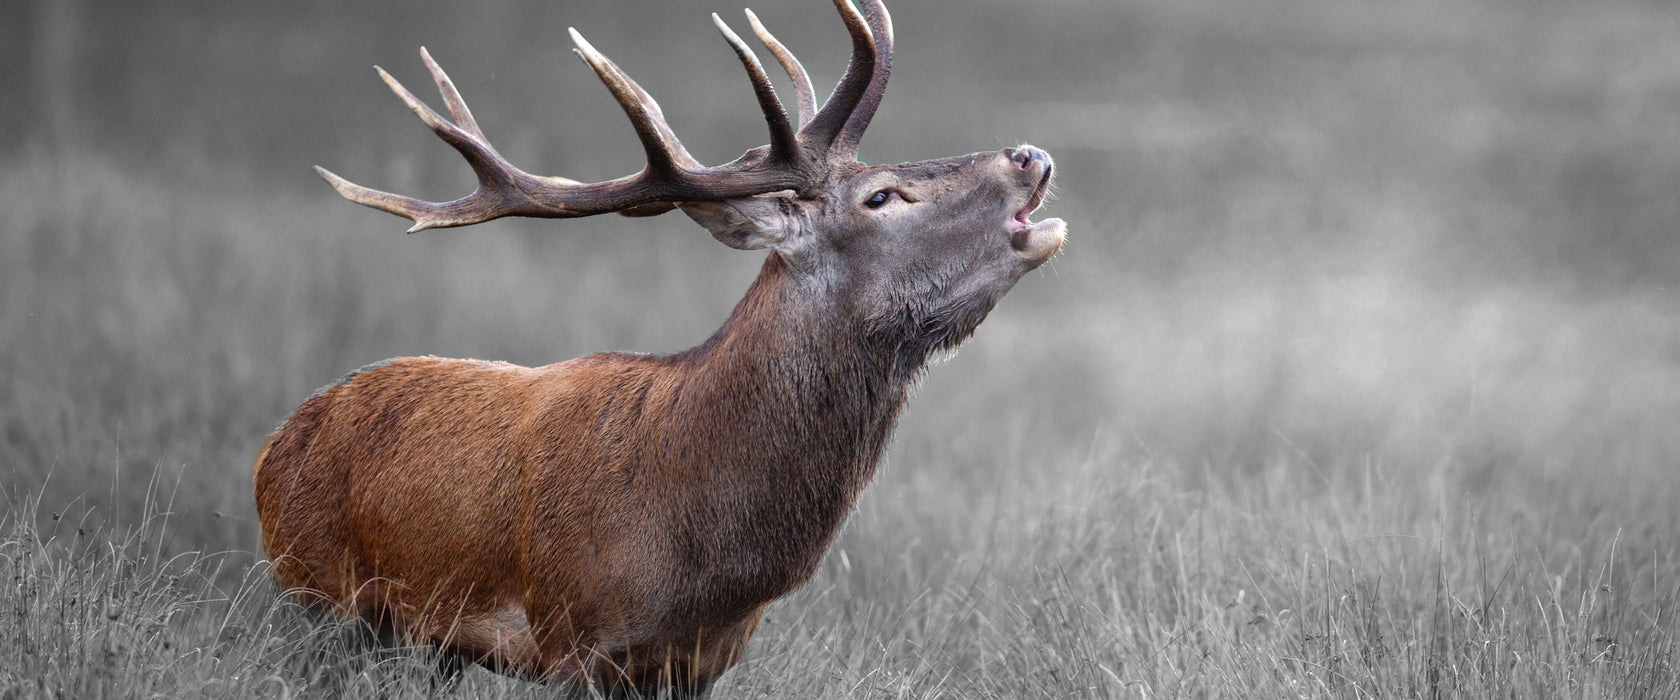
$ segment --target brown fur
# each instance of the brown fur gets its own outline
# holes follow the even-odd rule
[[[279,583],[340,612],[515,672],[613,686],[703,685],[736,662],[765,605],[806,581],[874,469],[910,377],[892,377],[893,358],[875,352],[844,322],[833,331],[786,326],[785,269],[775,255],[725,328],[703,346],[668,358],[608,353],[534,369],[492,362],[414,356],[350,376],[307,401],[267,442],[256,460],[255,478],[264,538]]]

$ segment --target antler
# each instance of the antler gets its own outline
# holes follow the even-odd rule
[[[833,0],[853,39],[853,51],[843,78],[819,111],[815,107],[814,92],[808,75],[800,61],[767,30],[751,10],[746,10],[747,17],[757,36],[770,50],[794,83],[798,100],[800,129],[797,139],[802,148],[825,152],[830,162],[855,159],[857,145],[881,100],[890,71],[893,38],[890,15],[881,0],[858,0],[863,9],[861,15],[849,0]]]
[[[712,19],[737,54],[747,72],[770,131],[770,143],[719,167],[705,167],[690,155],[671,130],[654,98],[574,30],[569,30],[578,54],[597,74],[627,114],[646,153],[647,165],[635,175],[597,183],[534,175],[513,166],[490,145],[452,81],[424,48],[420,51],[451,117],[443,118],[382,69],[376,68],[384,81],[427,126],[464,157],[477,176],[479,186],[471,195],[449,202],[431,202],[364,187],[317,166],[316,170],[346,199],[413,220],[410,231],[468,225],[508,216],[567,218],[615,212],[640,215],[668,212],[674,202],[720,200],[783,190],[812,194],[834,163],[855,159],[857,142],[879,102],[891,63],[891,20],[880,0],[864,0],[863,16],[846,0],[833,0],[852,38],[853,49],[846,73],[820,111],[816,110],[810,81],[798,60],[748,11],[749,22],[795,83],[799,108],[797,133],[754,52],[715,14]]]

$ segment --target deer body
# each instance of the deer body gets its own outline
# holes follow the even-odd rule
[[[602,657],[624,667],[643,655],[663,665],[669,650],[707,646],[693,671],[715,676],[734,661],[764,606],[808,579],[877,464],[910,378],[893,376],[892,360],[841,334],[787,324],[773,298],[785,273],[773,258],[730,322],[707,344],[672,356],[597,355],[539,368],[440,358],[403,358],[348,378],[305,403],[258,457],[258,500],[281,506],[264,514],[265,549],[291,553],[275,560],[276,575],[286,587],[325,592],[347,613],[400,626],[422,620],[402,633],[537,676],[556,673],[587,682]],[[289,507],[305,497],[312,507]]]
[[[751,19],[800,87],[800,129],[794,134],[744,46],[725,29],[752,75],[773,132],[771,145],[722,168],[661,173],[659,162],[686,160],[650,98],[578,38],[585,57],[625,104],[649,150],[648,182],[625,191],[622,179],[599,186],[525,175],[489,148],[447,77],[426,56],[455,120],[446,123],[393,82],[393,88],[480,172],[480,192],[451,204],[427,203],[362,188],[323,172],[346,197],[414,219],[417,227],[461,225],[504,215],[573,216],[610,210],[645,214],[680,208],[728,246],[771,249],[760,274],[725,324],[705,344],[668,356],[601,354],[542,367],[428,357],[398,358],[351,374],[308,399],[260,450],[253,469],[264,542],[279,583],[305,599],[408,640],[435,645],[450,657],[511,673],[620,691],[700,692],[738,660],[766,605],[809,579],[874,471],[913,380],[929,354],[964,341],[1014,282],[1060,250],[1064,229],[1060,220],[1029,221],[1051,179],[1049,156],[1029,146],[898,166],[865,166],[849,156],[885,84],[892,28],[879,1],[863,3],[867,22],[844,0],[835,0],[854,37],[853,65],[822,111],[815,113],[802,68]],[[536,210],[520,177],[553,189]]]

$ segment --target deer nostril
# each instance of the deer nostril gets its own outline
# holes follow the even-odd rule
[[[1023,170],[1029,170],[1035,161],[1042,163],[1048,163],[1050,159],[1047,153],[1037,148],[1029,146],[1012,149],[1010,156],[1011,161],[1019,168]]]

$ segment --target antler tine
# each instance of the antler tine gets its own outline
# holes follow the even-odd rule
[[[597,50],[574,28],[567,28],[576,48],[574,52],[589,65],[617,100],[632,123],[646,152],[649,171],[669,174],[682,166],[696,168],[702,167],[686,150],[671,130],[655,100],[613,62]]]
[[[793,82],[797,93],[798,123],[801,128],[816,114],[814,90],[810,79],[804,67],[797,57],[769,32],[751,9],[746,9],[745,13],[754,32],[770,51]]]
[[[429,53],[425,47],[421,47],[420,54],[445,102],[452,121],[467,132],[485,141],[485,146],[489,145],[470,110],[451,80]]]
[[[893,51],[893,30],[890,14],[881,0],[860,0],[875,42],[875,51],[870,80],[861,97],[835,142],[834,149],[839,152],[855,154],[862,136],[882,100],[886,84],[890,76]]]
[[[817,113],[801,129],[799,135],[802,143],[827,151],[831,148],[839,132],[850,116],[871,80],[875,65],[876,43],[863,17],[849,0],[833,0],[852,38],[853,49],[846,71],[841,80]]]
[[[376,209],[407,218],[417,223],[407,231],[411,233],[430,227],[421,224],[420,219],[434,204],[432,203],[355,184],[318,165],[313,168],[322,177],[345,199]]]
[[[759,60],[753,50],[714,12],[712,18],[714,23],[740,59],[753,84],[756,96],[769,126],[772,159],[787,162],[796,157],[798,150],[795,134],[790,124],[784,107],[765,73]]]
[[[423,49],[423,57],[459,124],[444,119],[387,72],[376,66],[377,72],[397,96],[438,136],[461,154],[478,177],[479,187],[472,195],[447,203],[434,203],[357,185],[317,165],[316,171],[343,196],[352,201],[412,220],[415,224],[409,232],[438,227],[468,225],[498,217],[486,200],[495,193],[507,191],[517,178],[535,179],[505,162],[483,139],[478,126],[445,73]],[[568,180],[552,179],[553,184],[574,183]]]
[[[398,81],[381,67],[375,66],[376,71],[392,91],[440,138],[460,152],[478,171],[481,164],[495,159],[496,155],[480,138],[437,114],[431,107],[417,98]],[[474,122],[473,127],[475,133],[477,128]]]
[[[445,102],[451,119],[445,122],[427,105],[416,98],[388,73],[376,67],[384,79],[401,98],[441,137],[460,151],[480,178],[480,185],[501,185],[519,177],[539,178],[553,184],[580,184],[576,181],[566,178],[533,176],[517,169],[506,161],[484,135],[466,103],[448,75],[434,59],[426,48],[421,47],[420,54]],[[450,132],[459,140],[460,146],[448,138],[444,131]]]

